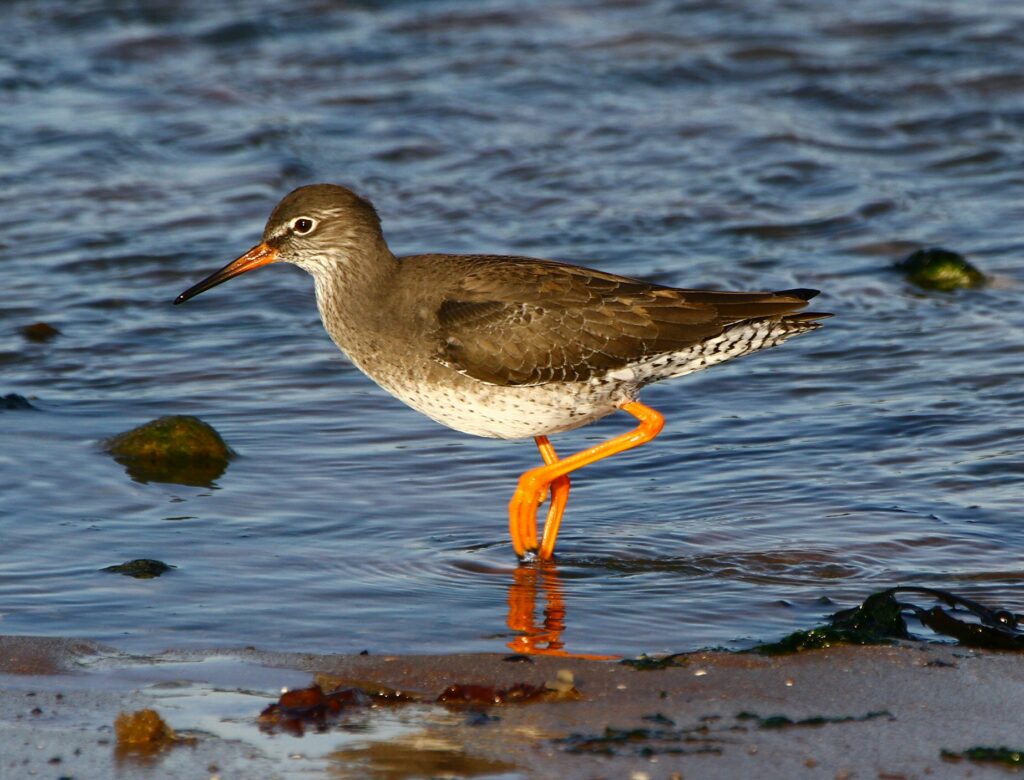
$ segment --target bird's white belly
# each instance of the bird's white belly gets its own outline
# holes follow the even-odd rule
[[[377,381],[387,391],[414,409],[451,428],[477,436],[507,439],[523,438],[557,433],[583,426],[615,411],[621,403],[629,399],[629,394],[609,387],[600,388],[588,383],[552,383],[531,387],[511,387],[492,385],[461,377],[458,382],[437,384],[426,382],[413,383]]]

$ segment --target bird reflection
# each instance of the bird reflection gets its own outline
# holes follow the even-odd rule
[[[536,560],[532,563],[521,565],[515,569],[508,593],[508,627],[518,635],[506,645],[516,653],[532,655],[543,655],[596,660],[612,660],[620,656],[569,652],[565,647],[561,637],[566,627],[566,612],[563,596],[564,586],[553,561]],[[536,623],[538,589],[543,595],[544,601],[542,626]]]

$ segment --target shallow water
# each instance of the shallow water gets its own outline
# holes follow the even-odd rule
[[[1024,191],[1024,12],[999,2],[713,2],[327,3],[309,0],[280,11],[255,1],[219,11],[206,4],[22,3],[9,6],[0,56],[0,196],[4,291],[0,312],[0,392],[26,395],[36,409],[0,411],[0,633],[90,636],[129,649],[237,645],[327,651],[499,651],[525,641],[578,653],[633,653],[748,644],[800,628],[891,584],[932,585],[1021,612],[1024,547],[1021,501],[1024,322],[1020,229]],[[479,440],[444,429],[397,404],[345,362],[320,328],[308,277],[276,266],[172,308],[174,295],[255,243],[272,206],[292,186],[325,179],[353,185],[376,202],[395,251],[480,251],[551,256],[677,285],[743,289],[822,288],[816,307],[837,313],[824,329],[775,349],[648,390],[643,397],[670,420],[658,442],[579,474],[560,539],[556,570],[517,569],[507,538],[505,506],[519,472],[540,462],[532,443]],[[199,414],[240,454],[212,489],[134,482],[98,446],[103,438],[163,414]],[[946,294],[916,292],[888,267],[921,244],[964,251],[994,279],[985,289]],[[160,579],[137,581],[98,570],[140,556],[178,566]],[[623,430],[629,421],[612,418],[554,441],[563,453]],[[62,331],[50,342],[28,342],[19,329],[43,319]]]

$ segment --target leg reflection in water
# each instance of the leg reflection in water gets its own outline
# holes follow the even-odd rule
[[[610,660],[620,658],[614,655],[602,655],[570,652],[565,649],[561,636],[566,626],[566,613],[563,597],[563,584],[558,574],[556,565],[550,561],[537,560],[529,564],[520,565],[513,573],[513,580],[509,588],[508,597],[509,609],[507,623],[509,628],[519,634],[507,646],[516,653],[555,656],[596,660]],[[544,596],[543,625],[538,627],[536,620],[538,587]]]

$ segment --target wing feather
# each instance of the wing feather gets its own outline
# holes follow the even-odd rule
[[[516,258],[481,257],[446,295],[436,312],[436,359],[479,381],[505,386],[584,381],[656,355],[683,350],[722,332],[729,325],[748,319],[778,318],[803,308],[812,291],[799,290],[782,293],[728,293],[670,288],[565,264]]]

